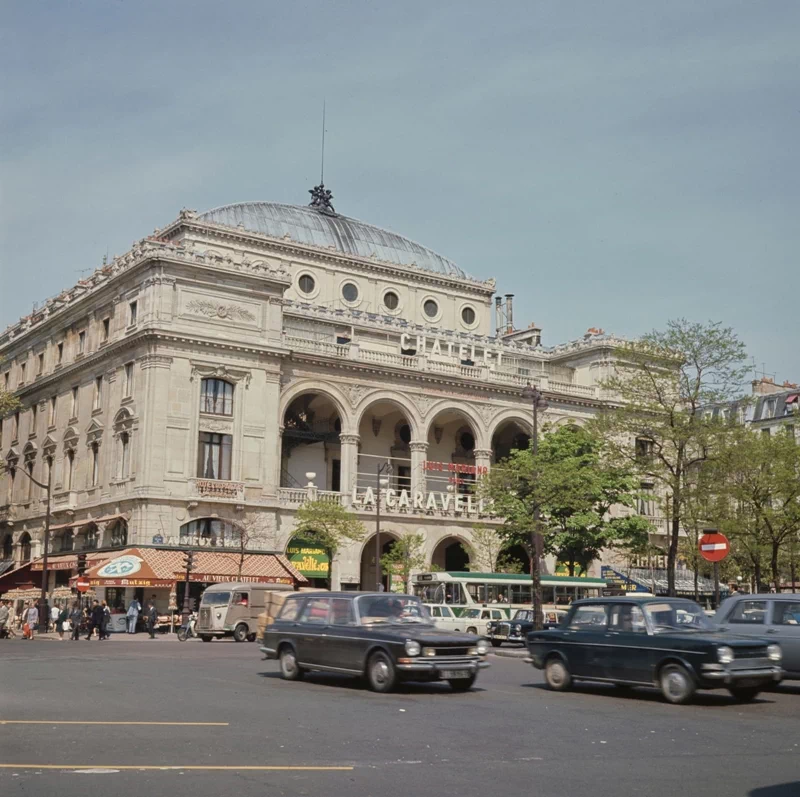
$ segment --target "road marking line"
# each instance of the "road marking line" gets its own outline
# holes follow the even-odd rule
[[[32,720],[0,720],[0,725],[14,724],[31,725],[111,725],[134,726],[229,726],[228,722],[178,722],[156,721],[64,721]]]
[[[253,766],[218,765],[189,765],[185,766],[167,765],[116,765],[104,764],[101,769],[105,770],[190,771],[333,771],[353,771],[354,767],[350,766],[261,765]],[[4,769],[63,770],[88,770],[97,769],[99,765],[51,764],[20,764],[0,763],[0,768]]]

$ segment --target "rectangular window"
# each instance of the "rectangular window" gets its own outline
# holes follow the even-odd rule
[[[133,395],[134,369],[134,363],[125,363],[124,369],[123,392],[123,396],[127,398]]]
[[[120,436],[121,458],[120,478],[125,479],[129,478],[130,468],[130,438],[128,432],[122,432]]]
[[[138,315],[138,301],[133,301],[129,303],[129,325],[132,326],[137,323]]]
[[[102,389],[103,377],[99,376],[95,378],[94,385],[94,409],[100,409],[102,402]]]
[[[10,388],[10,371],[6,371],[4,375],[4,388],[7,392]]]
[[[37,374],[40,375],[44,372],[44,353],[40,353],[38,356],[37,367]]]
[[[202,432],[199,437],[198,458],[198,468],[197,475],[201,478],[220,480],[230,480],[231,472],[232,436],[214,433]]]
[[[74,478],[74,451],[71,449],[67,451],[65,464],[66,468],[66,472],[65,485],[67,490],[72,490]]]
[[[232,415],[233,385],[223,380],[214,378],[202,379],[201,388],[201,412],[228,416]]]
[[[36,434],[37,421],[38,417],[38,405],[34,403],[31,408],[31,426],[29,430],[29,435],[32,436]]]
[[[729,623],[744,624],[764,624],[767,612],[767,601],[743,600],[737,603],[732,614],[729,619]]]
[[[773,614],[773,624],[780,625],[787,625],[796,626],[800,625],[800,602],[796,601],[791,601],[779,600],[774,603]]]
[[[99,479],[99,446],[95,442],[91,447],[91,486],[97,486]]]
[[[24,385],[26,378],[26,363],[20,363],[19,373],[20,373],[19,383]]]
[[[576,607],[569,626],[570,630],[596,631],[605,630],[607,623],[607,607],[602,605],[589,605]]]
[[[102,341],[108,341],[110,332],[110,318],[105,318],[102,322]]]
[[[14,415],[13,436],[13,440],[18,440],[19,434],[19,426],[20,414],[17,410]]]
[[[324,598],[309,600],[306,604],[300,618],[300,622],[319,625],[326,625],[328,622],[328,616],[331,599]]]
[[[353,602],[348,599],[336,598],[331,600],[331,606],[330,621],[331,625],[348,626],[355,625],[355,620],[353,606]]]
[[[86,331],[80,331],[78,337],[78,353],[82,355],[85,351],[86,335]]]
[[[77,386],[72,388],[71,395],[71,409],[70,418],[76,418],[78,413],[78,393],[79,389]]]
[[[64,342],[59,342],[57,345],[57,364],[61,364],[63,361]]]
[[[609,624],[609,630],[615,632],[642,633],[646,634],[647,630],[644,616],[641,609],[638,606],[630,604],[618,604],[612,606]]]
[[[56,425],[56,421],[57,415],[56,416],[57,404],[57,396],[52,396],[50,400],[48,425],[52,427]]]

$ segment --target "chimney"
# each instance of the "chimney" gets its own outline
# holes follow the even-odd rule
[[[496,333],[499,337],[499,335],[503,334],[503,323],[502,300],[501,296],[495,296],[496,328]]]
[[[764,376],[761,379],[752,381],[752,395],[767,395],[782,392],[784,388],[775,384],[772,378]]]
[[[513,332],[514,328],[513,319],[513,302],[514,294],[506,294],[506,311],[507,333]]]

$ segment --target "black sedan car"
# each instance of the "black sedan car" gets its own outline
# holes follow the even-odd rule
[[[534,628],[533,613],[532,609],[519,609],[511,620],[495,621],[487,623],[487,636],[493,647],[499,647],[505,642],[526,644],[527,636]],[[543,612],[543,631],[558,627],[568,612],[561,610],[548,610]]]
[[[323,671],[363,676],[374,691],[389,692],[400,681],[447,681],[455,691],[465,691],[472,687],[480,669],[490,666],[485,660],[489,647],[485,640],[471,634],[437,630],[426,609],[416,597],[386,593],[296,593],[287,597],[277,618],[266,628],[261,649],[269,659],[278,659],[282,677],[288,680],[299,680],[306,671]]]
[[[697,604],[690,600],[652,597],[646,598],[619,597],[585,600],[574,603],[564,623],[557,629],[528,634],[529,659],[535,668],[544,669],[547,686],[558,691],[568,689],[574,680],[610,682],[622,686],[658,686],[669,703],[687,703],[697,689],[727,688],[734,697],[742,701],[752,700],[763,688],[781,681],[781,648],[765,639],[741,637],[717,630]]]

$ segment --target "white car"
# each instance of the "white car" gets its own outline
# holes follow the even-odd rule
[[[463,620],[455,616],[452,610],[449,606],[438,604],[424,604],[431,616],[434,625],[437,629],[456,631],[461,631],[465,628]]]

